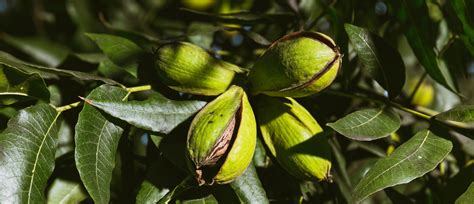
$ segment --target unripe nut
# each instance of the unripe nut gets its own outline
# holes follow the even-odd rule
[[[204,95],[209,96],[218,95],[224,92],[230,85],[234,77],[235,73],[240,71],[239,67],[233,64],[215,58],[202,48],[193,44],[185,42],[180,42],[176,43],[164,44],[156,51],[155,65],[160,81],[172,89],[180,92],[198,95]]]
[[[331,179],[330,172],[331,167],[330,154],[330,147],[322,129],[317,122],[306,109],[291,98],[278,98],[263,96],[259,98],[257,109],[257,119],[265,144],[281,166],[292,175],[302,180],[318,181]]]
[[[224,184],[230,182],[243,173],[250,163],[255,149],[256,141],[256,123],[254,115],[246,95],[242,88],[233,85],[231,88],[209,103],[197,114],[193,120],[188,133],[187,144],[188,167],[195,176],[199,185],[212,185],[213,183]]]
[[[338,48],[331,38],[321,33],[313,32],[297,32],[285,36],[274,42],[255,63],[249,74],[249,79],[251,87],[251,91],[254,95],[259,94],[265,94],[270,96],[287,97],[303,97],[311,95],[320,91],[330,85],[334,80],[341,65],[341,55]]]

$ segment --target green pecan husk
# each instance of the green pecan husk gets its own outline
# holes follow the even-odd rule
[[[331,167],[330,154],[330,147],[322,129],[317,122],[306,109],[291,98],[277,98],[265,96],[260,96],[256,110],[258,124],[265,143],[271,153],[283,168],[287,170],[290,174],[300,179],[305,180],[318,181],[331,179],[330,172]]]
[[[304,97],[318,92],[330,85],[334,80],[341,65],[341,61],[342,57],[337,46],[331,38],[321,33],[313,32],[305,32],[303,31],[290,34],[283,37],[273,43],[255,63],[249,74],[249,79],[251,87],[251,91],[254,95],[259,94],[282,97]]]
[[[200,185],[217,183],[222,184],[229,183],[237,177],[241,175],[250,163],[255,149],[256,141],[256,122],[253,112],[246,95],[243,89],[237,86],[232,86],[231,88],[219,96],[208,104],[197,114],[193,120],[188,133],[187,146],[187,156],[189,159],[188,166],[195,176],[197,181]]]
[[[236,72],[240,72],[241,70],[239,66],[215,58],[202,48],[193,44],[185,42],[178,42],[176,43],[164,44],[156,50],[155,68],[162,83],[163,83],[172,89],[180,92],[201,95],[205,95],[209,96],[218,95],[224,92],[230,86]]]

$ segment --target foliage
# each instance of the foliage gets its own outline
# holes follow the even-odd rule
[[[97,0],[35,1],[13,0],[0,2],[0,203],[145,203],[166,202],[187,203],[197,202],[208,203],[356,203],[361,202],[392,203],[468,203],[474,200],[474,30],[474,2],[467,0],[356,0],[350,1],[324,0],[205,0],[160,0],[117,1]],[[240,66],[233,83],[248,89],[247,75],[258,58],[272,42],[287,34],[302,30],[320,32],[332,37],[343,55],[342,66],[335,81],[326,89],[314,95],[297,99],[320,124],[331,148],[332,182],[303,181],[290,175],[271,154],[259,133],[253,161],[242,175],[229,184],[198,187],[188,172],[185,153],[187,132],[193,116],[217,96],[201,96],[177,92],[161,82],[154,67],[159,47],[170,42],[186,41],[205,49],[218,59]],[[253,108],[260,98],[247,93]]]

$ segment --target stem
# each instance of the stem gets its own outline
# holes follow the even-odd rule
[[[142,85],[144,86],[140,86],[134,87],[126,88],[126,91],[130,93],[136,92],[145,91],[151,90],[151,85]]]
[[[139,86],[135,87],[125,88],[127,92],[127,93],[122,99],[122,101],[124,101],[129,97],[131,93],[135,92],[146,91],[151,90],[151,85],[142,85],[144,86]]]
[[[61,112],[77,107],[80,105],[82,101],[77,101],[79,102],[75,102],[64,106],[58,107],[56,109],[57,112]]]
[[[428,120],[430,120],[430,119],[432,116],[415,110],[405,107],[397,103],[392,102],[388,102],[388,106],[389,105],[393,107],[406,112],[414,115],[421,118]]]
[[[374,103],[387,105],[403,111],[409,113],[426,120],[430,120],[432,116],[403,106],[397,103],[389,101],[385,101],[377,99],[370,98],[364,95],[346,93],[333,90],[327,90],[323,93],[327,93],[333,95],[350,98],[361,99],[367,101],[374,102]]]

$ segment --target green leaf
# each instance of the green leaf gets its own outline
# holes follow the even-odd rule
[[[424,0],[401,0],[401,7],[398,16],[400,21],[406,24],[405,34],[408,41],[416,56],[427,72],[433,79],[448,89],[454,92],[457,92],[456,88],[448,71],[441,69],[438,63],[436,55],[434,51],[436,31],[432,21],[429,17],[427,7]]]
[[[471,127],[474,127],[474,105],[467,105],[463,106],[460,106],[439,114],[434,117],[438,119],[455,122],[464,123],[465,123]]]
[[[216,26],[212,24],[208,23],[198,22],[193,22],[188,26],[187,31],[187,36],[190,42],[199,46],[207,50],[212,50],[211,46],[212,44],[215,32],[220,31],[226,29],[222,26]]]
[[[457,204],[471,204],[474,199],[474,181],[469,187],[455,202]]]
[[[43,203],[46,201],[44,195],[45,188],[48,180],[53,171],[55,163],[55,155],[59,126],[59,113],[52,107],[46,104],[40,104],[22,110],[8,122],[8,127],[0,135],[0,200],[5,203]]]
[[[263,14],[247,12],[240,12],[224,14],[219,14],[209,13],[188,9],[181,9],[187,15],[196,21],[218,22],[235,24],[246,25],[261,24],[276,23],[285,24],[295,20],[295,15],[292,13],[283,13],[267,14]]]
[[[50,95],[45,83],[41,77],[37,74],[28,74],[23,72],[16,69],[13,69],[4,65],[0,65],[0,101],[5,104],[5,98],[10,99],[17,97],[30,97],[42,100],[49,103]]]
[[[137,63],[138,58],[146,52],[143,49],[133,42],[125,38],[117,36],[105,34],[96,34],[88,33],[87,36],[93,40],[110,60],[115,64],[121,67],[131,74],[136,77],[137,75],[138,61]]]
[[[79,174],[84,185],[95,203],[108,203],[110,196],[110,185],[112,174],[115,164],[115,158],[119,140],[123,132],[121,127],[109,121],[105,115],[95,108],[88,104],[84,104],[83,110],[80,113],[75,129],[75,156],[76,164]],[[87,99],[94,100],[99,100],[120,101],[125,97],[127,93],[124,89],[107,85],[103,85],[93,90],[89,95]]]
[[[193,115],[204,106],[207,102],[194,100],[184,101],[176,101],[168,99],[157,93],[155,93],[148,99],[144,101],[113,101],[105,99],[86,100],[86,102],[102,110],[111,115],[127,122],[137,127],[156,132],[168,134],[178,125]]]
[[[424,130],[419,132],[409,140],[396,149],[391,155],[377,161],[377,162],[362,179],[355,188],[353,194],[353,202],[359,202],[366,198],[370,195],[385,188],[395,186],[395,185],[407,183],[421,176],[434,169],[448,154],[452,148],[452,143],[445,139],[438,137],[428,130]]]
[[[246,35],[249,38],[255,42],[261,45],[267,46],[271,45],[271,42],[261,35],[255,32],[243,29],[240,29],[239,31]]]
[[[95,75],[87,73],[76,71],[46,67],[32,64],[24,62],[5,52],[0,51],[0,63],[9,67],[17,69],[29,74],[37,73],[41,75],[42,78],[50,79],[52,78],[56,79],[60,76],[64,76],[73,77],[77,79],[84,80],[94,80],[101,81],[108,84],[121,85],[121,84],[113,80],[105,78]]]
[[[237,195],[242,203],[270,203],[259,179],[254,165],[250,164],[241,176],[237,177],[230,185]]]
[[[339,133],[351,139],[362,141],[368,141],[378,139],[389,135],[397,130],[400,126],[401,122],[399,116],[392,108],[386,107],[384,108],[373,108],[361,110],[352,113],[340,119],[333,123],[328,123],[327,125],[335,130]]]
[[[157,203],[168,191],[169,193],[169,189],[164,188],[162,189],[159,188],[154,185],[148,180],[144,180],[141,184],[139,191],[136,198],[136,203]]]
[[[255,166],[255,167],[262,168],[266,168],[269,166],[270,160],[270,159],[266,153],[265,147],[261,139],[259,138],[257,138],[257,140],[255,150],[253,157],[253,162]]]
[[[456,16],[460,23],[462,32],[460,36],[461,40],[462,40],[472,55],[474,55],[474,20],[472,14],[472,10],[474,7],[472,1],[466,0],[451,0],[450,2],[449,0],[449,5],[452,10],[452,13]],[[470,14],[471,16],[468,15]]]
[[[48,190],[47,203],[50,204],[68,204],[79,203],[87,198],[87,196],[86,192],[84,192],[81,184],[63,179],[59,178],[55,179],[49,191]]]
[[[136,58],[142,54],[144,54],[144,50],[136,44],[128,39],[117,36],[105,34],[99,34],[87,33],[86,35],[93,40],[110,60],[118,65],[122,65],[127,64],[132,60],[133,62]]]
[[[92,2],[93,1],[87,0],[67,0],[66,3],[66,8],[68,13],[71,18],[75,23],[79,29],[79,30],[84,31],[90,32],[91,31],[103,30],[103,26],[101,25],[99,21],[98,16],[94,11],[93,7],[91,6]]]
[[[381,38],[375,34],[368,31],[368,30],[349,24],[345,24],[345,29],[362,63],[367,70],[370,76],[374,78],[381,86],[387,90],[390,97],[393,98],[400,94],[402,88],[405,82],[405,67],[402,59],[397,50],[393,48]]]
[[[59,65],[66,59],[70,52],[70,50],[66,47],[61,44],[56,43],[42,37],[16,37],[5,34],[1,35],[0,34],[0,38],[12,46],[25,53],[29,55],[38,61],[43,63],[49,66],[55,67]]]

